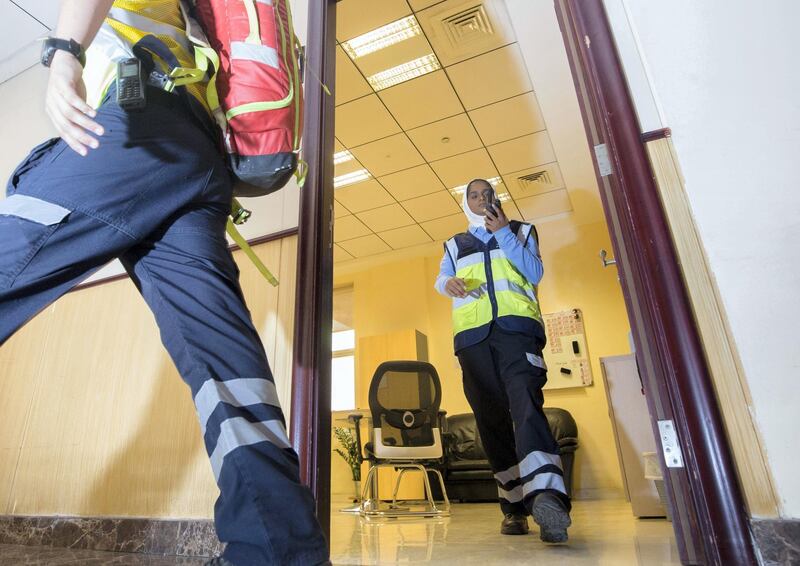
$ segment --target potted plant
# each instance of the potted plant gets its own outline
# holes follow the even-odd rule
[[[345,427],[334,427],[334,434],[341,447],[334,450],[343,458],[350,468],[355,489],[355,497],[354,502],[359,502],[361,495],[361,467],[360,448],[357,443],[354,432],[350,429]]]

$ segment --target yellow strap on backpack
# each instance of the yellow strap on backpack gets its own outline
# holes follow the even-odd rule
[[[272,286],[278,286],[279,282],[275,277],[263,263],[240,233],[230,218],[227,221],[227,225],[226,229],[228,233],[234,241],[244,252],[253,263],[259,271],[267,280]]]

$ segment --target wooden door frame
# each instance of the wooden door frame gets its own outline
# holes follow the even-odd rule
[[[686,467],[666,469],[666,483],[673,506],[676,533],[683,563],[757,565],[746,508],[710,375],[666,219],[602,0],[554,0],[570,63],[590,146],[605,144],[613,167],[611,175],[601,175],[595,162],[601,197],[618,262],[619,273],[651,412],[660,420],[674,420]],[[316,496],[318,517],[327,535],[330,527],[330,352],[333,255],[332,244],[334,98],[323,91],[323,83],[332,89],[335,81],[335,0],[309,0],[304,156],[310,167],[301,196],[291,422],[291,439],[300,459],[301,476]]]
[[[600,174],[597,159],[593,160],[611,238],[615,249],[619,274],[656,436],[660,438],[656,420],[673,420],[677,431],[685,468],[664,468],[667,488],[674,511],[674,526],[683,564],[752,565],[758,564],[749,527],[748,515],[711,377],[667,221],[628,86],[602,0],[555,0],[555,7],[563,35],[590,148],[605,144],[611,165],[611,174]]]

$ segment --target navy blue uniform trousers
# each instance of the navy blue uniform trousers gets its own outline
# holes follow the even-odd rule
[[[457,354],[462,370],[465,395],[475,415],[477,428],[497,484],[501,509],[505,513],[529,514],[536,495],[547,490],[562,499],[569,510],[571,506],[566,490],[558,445],[554,438],[543,410],[544,399],[542,389],[546,382],[546,371],[539,339],[531,335],[504,330],[497,324],[492,324],[489,335],[480,342],[459,350]]]
[[[205,442],[220,492],[215,508],[215,523],[220,540],[227,543],[224,556],[238,566],[319,564],[327,560],[327,545],[315,516],[311,492],[300,483],[297,456],[290,446],[273,379],[260,338],[254,328],[238,282],[239,273],[226,243],[225,229],[232,198],[231,180],[206,124],[189,109],[187,100],[149,87],[147,109],[127,114],[109,96],[99,110],[97,120],[106,129],[98,147],[82,158],[59,139],[51,140],[35,148],[9,179],[6,199],[0,202],[0,345],[37,313],[107,262],[118,257],[155,315],[164,344],[193,395]]]

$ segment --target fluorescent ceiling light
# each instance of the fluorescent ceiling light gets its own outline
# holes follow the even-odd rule
[[[367,78],[368,81],[375,91],[381,90],[440,69],[441,65],[434,54],[430,54],[386,70],[379,72]]]
[[[366,169],[361,169],[356,171],[338,176],[334,178],[334,188],[338,188],[370,179],[371,175]]]
[[[449,190],[455,196],[461,197],[466,189],[467,188],[467,184],[458,186]],[[504,183],[501,177],[498,176],[486,179],[495,189],[499,185]],[[497,190],[496,193],[501,202],[504,202],[510,199],[509,193],[497,193]]]
[[[349,150],[344,150],[339,152],[335,153],[333,157],[334,165],[338,165],[349,161],[353,159],[353,157]]]
[[[421,34],[421,30],[416,18],[412,15],[390,23],[342,43],[342,47],[352,59],[358,58],[390,46]]]

